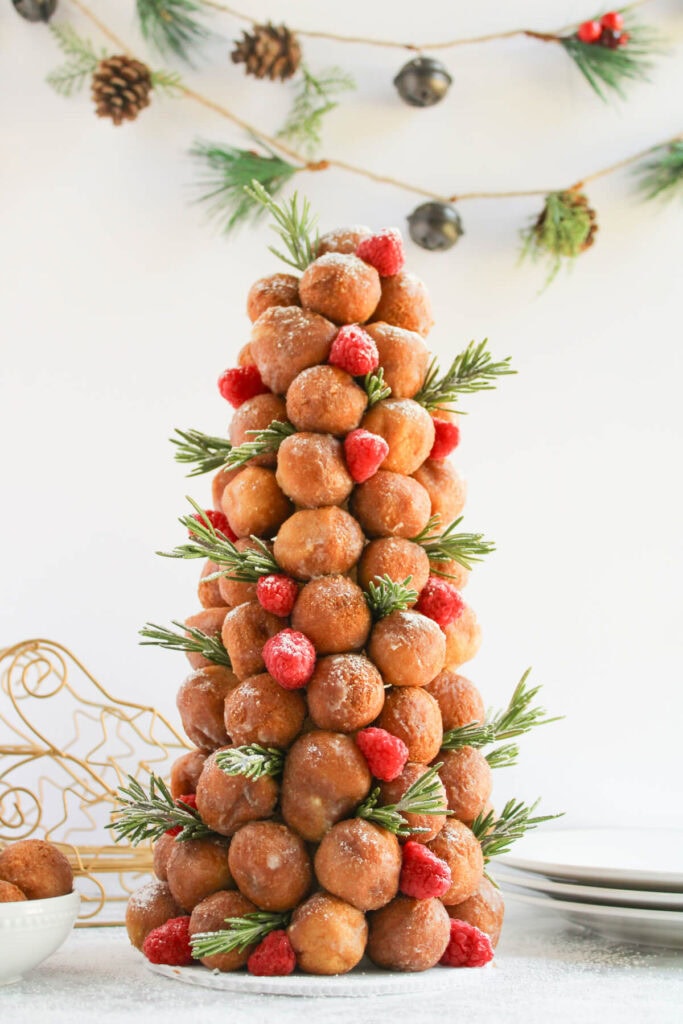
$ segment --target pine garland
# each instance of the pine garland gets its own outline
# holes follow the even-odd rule
[[[534,816],[533,813],[541,800],[537,800],[531,805],[526,805],[522,802],[512,799],[506,803],[500,816],[497,818],[494,811],[479,815],[471,825],[471,830],[480,842],[485,863],[495,857],[508,852],[511,846],[528,832],[544,822],[559,818],[563,814],[554,814]]]
[[[69,23],[59,23],[55,24],[51,22],[48,26],[57,43],[67,58],[65,63],[48,74],[46,81],[56,92],[65,97],[69,97],[80,91],[96,70],[101,60],[108,56],[105,48],[96,49],[89,39],[82,38]]]
[[[116,841],[125,839],[135,846],[148,839],[157,840],[170,829],[181,828],[175,838],[178,842],[203,838],[216,834],[204,824],[196,810],[181,800],[175,801],[165,782],[158,776],[151,772],[148,794],[133,776],[128,775],[128,786],[119,788],[119,801],[121,806],[113,812],[116,819],[105,827],[114,831]]]
[[[252,217],[257,217],[264,213],[264,207],[253,195],[254,182],[258,183],[271,197],[300,169],[270,151],[267,156],[256,151],[197,140],[189,153],[201,167],[196,200],[206,208],[209,217],[220,224],[224,233],[228,233]],[[252,192],[246,189],[251,184]]]
[[[231,669],[232,665],[226,649],[219,635],[212,636],[194,627],[188,626],[172,619],[172,624],[184,632],[177,633],[162,626],[152,623],[148,623],[139,631],[139,635],[146,638],[139,642],[141,646],[148,645],[158,646],[165,649],[187,653],[198,653],[214,664],[221,665]]]
[[[605,102],[612,93],[624,100],[626,84],[635,81],[648,81],[652,65],[652,57],[661,50],[661,42],[658,34],[648,26],[638,24],[633,18],[625,16],[625,29],[630,37],[625,45],[613,48],[598,43],[583,43],[576,33],[562,37],[558,40],[596,94]]]
[[[639,187],[645,199],[670,199],[677,195],[683,196],[683,139],[674,141],[668,145],[659,147],[651,159],[644,162],[636,171],[640,175]]]
[[[463,518],[459,517],[439,535],[434,532],[440,521],[440,516],[432,516],[422,532],[410,539],[423,547],[432,563],[455,561],[468,570],[496,549],[494,543],[484,539],[483,533],[455,533]],[[452,575],[439,570],[435,565],[431,565],[430,570],[433,574],[446,578],[453,578]]]
[[[410,575],[401,582],[394,582],[389,575],[385,574],[379,578],[379,584],[371,581],[365,594],[366,601],[374,617],[380,619],[389,615],[395,611],[404,611],[418,599],[418,592],[409,586],[412,580]]]
[[[437,772],[443,766],[441,762],[432,766],[409,787],[396,804],[379,805],[381,792],[380,787],[376,787],[356,811],[356,816],[374,823],[402,838],[430,831],[426,828],[409,826],[404,814],[435,815],[450,815],[451,811],[444,805],[442,788]]]
[[[197,933],[190,938],[193,956],[198,959],[229,953],[236,950],[241,952],[249,946],[259,943],[272,931],[286,928],[291,920],[291,912],[280,913],[263,911],[255,911],[239,917],[229,917],[224,920],[229,928],[213,932]]]
[[[136,0],[136,7],[141,32],[146,42],[164,57],[175,56],[193,65],[192,50],[207,40],[211,34],[198,17],[205,5],[197,0]]]
[[[174,433],[179,436],[169,438],[170,442],[178,447],[175,453],[175,461],[186,464],[196,464],[194,469],[186,475],[190,477],[197,476],[224,467],[233,446],[226,438],[208,435],[196,430],[182,431],[176,428]]]
[[[309,156],[313,155],[322,142],[321,135],[322,123],[324,116],[338,106],[338,101],[331,98],[339,93],[355,89],[355,82],[351,76],[338,67],[327,68],[315,75],[303,63],[300,68],[301,74],[291,109],[283,127],[277,134],[278,138],[285,139],[299,151]]]
[[[278,776],[282,774],[284,763],[284,752],[276,748],[263,746],[259,744],[249,744],[220,751],[215,754],[215,765],[228,776],[242,776],[248,779],[255,780],[268,776]]]
[[[533,260],[545,259],[548,265],[547,287],[554,279],[564,264],[569,265],[592,244],[596,230],[595,215],[584,194],[575,189],[547,194],[541,215],[521,233],[522,240],[521,261],[529,257]]]
[[[495,389],[498,377],[518,372],[510,368],[510,356],[499,362],[494,362],[487,348],[488,338],[477,344],[473,340],[467,348],[456,356],[448,370],[442,376],[436,357],[431,362],[423,385],[419,392],[414,396],[414,400],[431,412],[452,409],[460,395]]]

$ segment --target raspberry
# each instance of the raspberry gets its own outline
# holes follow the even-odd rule
[[[450,582],[436,576],[430,576],[420,594],[414,610],[433,620],[443,629],[460,616],[465,608],[465,604],[458,590]]]
[[[228,519],[223,512],[210,509],[204,511],[204,516],[206,517],[217,532],[223,534],[228,540],[233,541],[238,538],[230,526]],[[196,514],[191,517],[198,522],[203,524],[202,515]],[[190,537],[196,536],[191,529],[188,533]]]
[[[196,794],[188,794],[181,796],[174,801],[178,806],[181,802],[195,809],[197,808]],[[184,826],[178,825],[166,830],[165,834],[174,837],[178,835],[182,832]]]
[[[296,966],[296,957],[286,931],[282,930],[273,930],[265,937],[250,956],[247,962],[248,971],[253,975],[260,976],[283,976],[291,974]]]
[[[404,265],[405,257],[401,235],[397,228],[387,228],[368,238],[363,239],[356,250],[356,255],[365,262],[371,264],[382,277],[392,276],[398,273]]]
[[[286,617],[291,613],[298,594],[298,586],[295,580],[285,575],[277,574],[273,574],[259,577],[256,588],[256,598],[264,610],[277,616]]]
[[[218,379],[218,386],[220,394],[236,409],[249,399],[269,391],[263,382],[257,366],[249,365],[225,370]]]
[[[287,628],[272,636],[264,645],[262,655],[267,671],[283,688],[292,690],[305,686],[313,674],[316,658],[315,649],[309,638],[302,633]]]
[[[183,826],[177,825],[166,830],[164,834],[169,836],[174,837],[178,835],[183,831]]]
[[[425,899],[444,896],[452,884],[451,870],[448,864],[437,856],[425,846],[410,839],[403,847],[402,856],[402,865],[399,884],[400,891],[407,896],[419,899]]]
[[[450,919],[450,939],[447,947],[439,963],[444,966],[451,967],[480,967],[485,965],[493,958],[494,952],[489,936],[479,929],[467,922],[456,919]]]
[[[398,737],[381,728],[375,727],[369,727],[356,734],[355,741],[365,758],[372,774],[375,778],[384,781],[392,781],[399,776],[407,761],[409,751],[407,745]]]
[[[338,332],[331,346],[329,358],[329,363],[344,370],[353,376],[365,375],[379,366],[379,355],[374,339],[359,326],[354,324],[341,327]]]
[[[362,483],[374,475],[389,452],[389,445],[385,439],[362,428],[357,428],[349,433],[344,440],[344,447],[347,467],[351,476],[356,483]]]
[[[142,952],[151,963],[175,966],[182,966],[189,965],[193,959],[189,932],[190,916],[183,916],[167,920],[163,925],[152,930],[145,939],[142,948]]]
[[[429,454],[429,458],[433,460],[442,460],[449,456],[459,443],[460,437],[460,431],[458,425],[449,421],[433,417],[433,422],[435,430],[435,438],[433,446]]]

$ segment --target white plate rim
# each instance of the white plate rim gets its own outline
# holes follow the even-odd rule
[[[551,910],[560,909],[580,915],[606,917],[625,920],[646,922],[659,925],[663,923],[670,925],[679,925],[683,936],[683,911],[658,910],[650,908],[638,908],[586,903],[579,903],[567,900],[556,899],[508,889],[508,895],[512,898]]]
[[[496,881],[506,888],[510,885],[521,888],[564,898],[581,897],[585,896],[587,901],[602,905],[633,906],[639,904],[635,909],[658,909],[683,910],[683,895],[672,891],[644,890],[574,884],[567,882],[559,882],[541,875],[510,870],[496,871]],[[583,899],[577,901],[585,903]]]

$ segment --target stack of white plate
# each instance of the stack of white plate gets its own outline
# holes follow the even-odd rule
[[[560,830],[530,834],[515,845],[514,852],[496,859],[495,878],[510,898],[558,912],[569,919],[613,939],[639,944],[683,948],[683,830],[663,829],[605,829]]]

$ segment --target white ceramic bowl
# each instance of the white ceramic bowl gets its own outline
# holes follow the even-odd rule
[[[0,904],[0,986],[19,981],[26,973],[40,964],[61,946],[69,934],[77,918],[80,905],[80,896],[76,891],[67,895],[46,899]]]

